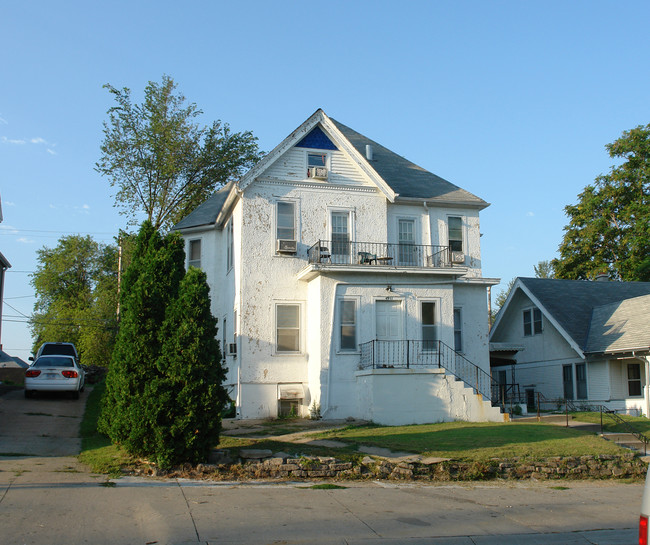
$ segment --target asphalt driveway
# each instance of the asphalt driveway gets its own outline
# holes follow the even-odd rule
[[[88,393],[87,388],[78,400],[74,400],[63,394],[40,394],[34,398],[25,399],[23,389],[11,389],[0,396],[0,456],[22,455],[52,457],[57,456],[74,456],[80,453],[79,426],[83,415]]]

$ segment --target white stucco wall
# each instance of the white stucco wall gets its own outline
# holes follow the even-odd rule
[[[384,425],[400,425],[443,422],[458,420],[480,422],[484,421],[503,422],[504,416],[499,409],[493,407],[461,382],[440,370],[383,369],[356,372],[358,388],[358,413],[360,418]]]

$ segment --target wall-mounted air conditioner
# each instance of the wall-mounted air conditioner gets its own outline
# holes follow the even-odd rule
[[[279,253],[295,254],[297,250],[297,242],[294,240],[286,240],[279,239],[277,242],[276,251]]]
[[[456,252],[451,252],[451,262],[455,264],[464,264],[465,262],[465,255],[463,252],[459,252],[455,251]]]
[[[328,171],[326,167],[309,167],[308,172],[308,177],[316,179],[320,179],[325,180],[328,178]]]

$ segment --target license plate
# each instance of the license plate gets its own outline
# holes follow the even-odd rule
[[[57,377],[58,376],[54,373],[47,373],[46,375],[45,373],[45,378],[48,379],[56,379]]]

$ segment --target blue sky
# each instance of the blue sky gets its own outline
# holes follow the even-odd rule
[[[554,258],[566,223],[563,207],[576,201],[577,194],[613,164],[603,147],[629,128],[649,123],[650,55],[647,37],[650,2],[554,1],[535,2],[463,1],[197,2],[46,2],[5,0],[0,7],[0,181],[4,218],[0,228],[0,250],[13,265],[6,277],[2,342],[6,352],[27,359],[32,342],[24,317],[32,312],[34,299],[28,276],[35,269],[37,248],[56,245],[59,236],[72,233],[90,234],[107,243],[126,220],[115,210],[110,185],[94,171],[110,97],[103,84],[130,88],[138,101],[147,82],[168,73],[186,96],[204,111],[203,124],[220,118],[236,130],[252,130],[264,151],[270,150],[319,107],[332,117],[493,204],[481,214],[483,276],[502,278],[504,284],[514,276],[531,276],[538,261]]]

